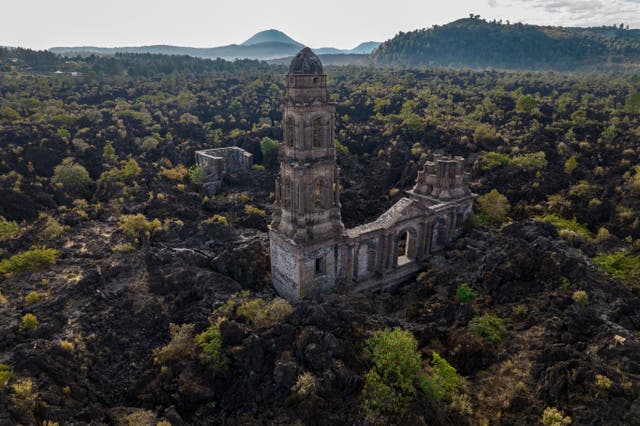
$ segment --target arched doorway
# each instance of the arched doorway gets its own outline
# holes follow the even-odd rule
[[[413,228],[408,228],[401,231],[398,235],[396,240],[397,250],[397,265],[401,266],[415,261],[416,253],[416,240],[417,234]]]

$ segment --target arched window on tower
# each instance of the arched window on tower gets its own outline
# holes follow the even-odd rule
[[[314,190],[314,205],[316,209],[319,209],[324,208],[324,204],[325,204],[323,199],[324,195],[324,185],[325,187],[323,180],[319,179],[315,181]]]
[[[313,119],[312,126],[312,141],[313,147],[320,147],[323,145],[322,140],[322,121],[321,117],[317,117]]]
[[[286,118],[285,127],[285,145],[288,146],[293,146],[294,144],[295,126],[295,121],[293,117],[289,116]]]

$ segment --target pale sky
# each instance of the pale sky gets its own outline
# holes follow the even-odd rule
[[[624,23],[632,28],[640,28],[640,0],[316,0],[98,0],[3,0],[0,4],[0,45],[18,46],[42,49],[57,46],[71,46],[88,45],[105,47],[162,44],[199,47],[210,47],[243,42],[256,32],[272,28],[279,29],[298,41],[312,47],[326,47],[351,48],[364,41],[383,41],[392,37],[399,31],[407,31],[446,23],[473,13],[489,20],[499,19],[546,25],[594,26]]]

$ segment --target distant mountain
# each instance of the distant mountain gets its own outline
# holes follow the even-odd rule
[[[294,56],[304,45],[294,40],[282,32],[274,29],[270,29],[256,34],[241,44],[233,44],[219,47],[205,48],[183,47],[167,45],[158,45],[134,47],[118,47],[108,48],[88,46],[70,47],[53,47],[48,50],[54,53],[67,56],[98,54],[96,55],[112,55],[118,53],[147,53],[173,55],[186,55],[204,58],[220,58],[229,60],[240,59],[248,59],[269,60]],[[370,54],[380,43],[375,42],[367,42],[361,44],[354,49],[340,49],[329,47],[315,50],[317,54],[331,55]]]
[[[605,68],[614,64],[640,64],[640,30],[631,30],[615,27],[578,28],[539,26],[523,24],[504,24],[496,21],[490,22],[474,17],[455,21],[445,25],[399,34],[379,46],[372,55],[374,65],[409,67],[437,65],[458,67],[548,70],[572,70]]]
[[[254,35],[242,44],[244,46],[248,46],[255,45],[263,43],[279,43],[290,44],[295,45],[300,48],[304,47],[304,45],[294,40],[281,31],[272,29],[259,32]]]
[[[351,50],[351,53],[358,54],[369,54],[372,52],[381,45],[381,42],[370,41],[369,42],[365,42],[358,45],[358,46]]]

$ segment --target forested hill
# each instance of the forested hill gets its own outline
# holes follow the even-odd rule
[[[632,30],[616,27],[573,28],[567,27],[545,27],[518,23],[514,24],[481,20],[478,16],[455,21],[445,25],[399,34],[382,44],[373,54],[374,64],[389,66],[414,67],[430,65],[481,68],[525,69],[544,70],[548,69],[568,71],[573,70],[601,70],[621,66],[640,66],[640,30]]]

